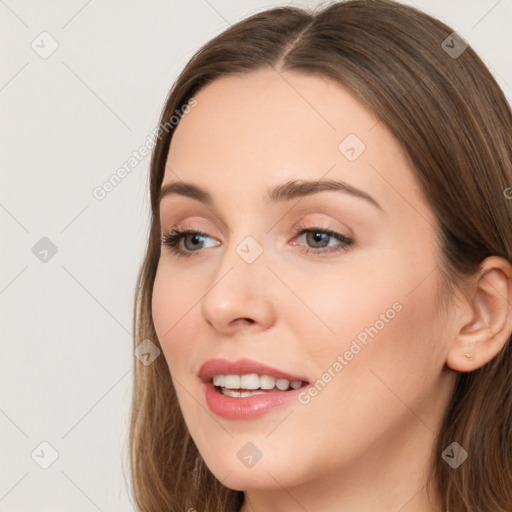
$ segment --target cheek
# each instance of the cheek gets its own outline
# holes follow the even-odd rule
[[[306,358],[314,362],[317,393],[313,396],[305,396],[303,402],[310,411],[304,418],[312,430],[318,429],[328,416],[333,435],[342,431],[349,439],[360,435],[370,440],[400,420],[408,410],[404,403],[413,409],[420,410],[424,402],[431,395],[444,364],[442,348],[444,341],[439,323],[439,305],[435,300],[440,284],[436,271],[426,279],[416,270],[402,271],[400,282],[390,272],[380,279],[367,273],[368,279],[375,278],[373,287],[360,287],[346,296],[332,286],[332,300],[323,317],[337,335],[322,335],[321,343],[303,344],[308,347]],[[315,329],[305,323],[302,327],[303,337],[313,337]],[[345,282],[357,285],[357,278],[348,277]]]
[[[187,354],[191,347],[191,343],[184,343],[179,341],[184,336],[190,336],[194,328],[189,321],[194,313],[190,309],[196,301],[192,289],[181,282],[178,275],[164,264],[159,264],[154,283],[152,299],[152,316],[156,332],[171,373],[181,372],[183,364],[176,364],[187,360]]]
[[[390,324],[400,315],[402,295],[397,287],[397,283],[382,266],[378,267],[378,262],[369,262],[361,256],[358,266],[348,261],[326,270],[321,268],[316,272],[308,272],[308,278],[304,280],[304,274],[299,275],[287,274],[286,280],[300,301],[291,296],[283,305],[279,304],[279,314],[283,317],[286,324],[294,329],[294,336],[288,337],[295,342],[297,351],[308,353],[307,361],[311,363],[310,369],[317,373],[328,367],[338,355],[350,349],[352,341],[357,339],[363,348],[365,342],[371,339],[368,330],[381,332],[385,332]]]
[[[163,346],[165,340],[167,331],[172,328],[173,322],[173,316],[172,312],[175,311],[176,300],[173,293],[170,293],[170,288],[166,285],[167,281],[167,277],[160,264],[154,281],[152,299],[152,317],[156,332],[160,342]]]
[[[432,397],[436,379],[443,365],[432,346],[440,341],[432,339],[437,311],[433,299],[437,285],[434,275],[430,281],[422,284],[416,291],[408,295],[410,288],[397,289],[382,281],[382,288],[374,287],[371,294],[365,293],[347,296],[333,293],[328,310],[324,309],[325,320],[337,334],[317,334],[325,331],[319,321],[304,322],[296,332],[301,332],[303,358],[310,361],[316,391],[314,396],[305,395],[303,401],[295,405],[295,421],[281,426],[273,441],[285,451],[297,434],[297,429],[308,434],[308,446],[303,447],[303,458],[311,458],[310,470],[324,471],[330,467],[333,471],[341,461],[347,462],[359,460],[364,452],[381,438],[399,436],[411,421],[424,428],[412,412],[416,410],[424,423],[435,425],[428,404]],[[328,458],[318,457],[318,447],[326,444],[330,445]]]
[[[379,258],[372,261],[362,256],[330,273],[331,278],[319,275],[308,279],[309,289],[304,283],[296,289],[300,297],[307,297],[308,311],[295,312],[295,339],[302,340],[301,350],[306,352],[312,374],[320,378],[329,370],[337,376],[343,374],[343,379],[330,378],[338,383],[326,386],[335,389],[342,380],[350,379],[350,385],[359,384],[363,403],[372,408],[367,398],[375,393],[387,383],[397,390],[419,394],[422,388],[422,379],[434,380],[444,363],[442,356],[443,341],[439,317],[439,305],[436,300],[441,283],[436,269],[432,247],[417,250],[415,254],[399,253],[391,246],[388,251],[379,251]],[[339,355],[343,358],[342,367],[336,363]],[[329,380],[328,374],[323,380]],[[383,377],[380,383],[378,375]],[[329,399],[336,400],[334,395]]]

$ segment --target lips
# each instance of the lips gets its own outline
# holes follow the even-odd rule
[[[202,382],[203,391],[207,406],[215,415],[231,420],[250,420],[293,402],[309,383],[307,379],[302,376],[293,374],[255,361],[244,359],[236,361],[229,361],[225,359],[211,359],[204,363],[200,369],[199,376]],[[229,376],[226,378],[232,379],[236,376],[250,375],[254,378],[254,374],[274,379],[277,384],[284,380],[298,384],[300,387],[281,391],[278,386],[269,391],[260,389],[250,392],[241,390],[227,389],[215,386],[213,380],[214,376]]]
[[[268,375],[277,379],[279,378],[286,379],[290,381],[309,381],[303,376],[295,375],[273,367],[248,359],[241,359],[237,361],[229,361],[225,359],[210,359],[201,366],[199,373],[199,378],[206,383],[211,382],[215,375],[242,375],[249,374]]]

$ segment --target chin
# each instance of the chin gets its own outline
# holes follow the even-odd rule
[[[241,491],[256,490],[282,490],[282,487],[291,487],[304,483],[307,479],[305,468],[312,466],[306,463],[304,458],[300,458],[300,466],[289,463],[299,454],[297,449],[288,449],[277,443],[273,444],[264,438],[268,432],[258,437],[237,436],[226,443],[209,444],[207,451],[203,450],[199,445],[201,455],[207,466],[217,480],[230,489]]]
[[[267,466],[260,465],[261,461],[254,468],[233,468],[233,466],[228,464],[214,464],[210,470],[219,481],[225,486],[233,490],[242,491],[265,490],[282,490],[282,487],[291,487],[296,484],[290,481],[290,475],[286,475],[286,469],[282,468],[277,468],[272,463]]]

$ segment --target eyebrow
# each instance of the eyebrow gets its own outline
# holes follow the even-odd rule
[[[333,180],[310,181],[306,180],[294,180],[279,185],[267,190],[267,194],[263,198],[266,204],[271,204],[288,201],[298,198],[304,197],[324,191],[337,191],[349,194],[355,197],[365,200],[377,208],[383,211],[381,205],[369,194],[345,182]],[[213,198],[209,192],[193,184],[180,181],[174,181],[162,187],[159,193],[157,204],[159,205],[164,198],[173,195],[179,195],[195,199],[209,206],[213,206],[214,202]]]

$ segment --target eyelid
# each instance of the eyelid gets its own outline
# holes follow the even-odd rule
[[[303,206],[292,209],[291,214],[287,214],[276,221],[271,223],[267,233],[275,230],[280,225],[292,224],[294,225],[300,222],[306,221],[314,227],[318,227],[321,223],[325,229],[340,231],[346,236],[349,237],[353,236],[353,232],[348,225],[336,218],[336,211],[325,212],[319,212],[317,205],[314,212],[310,206]],[[209,224],[215,224],[217,217],[210,219],[208,215],[204,216],[196,215],[190,216],[184,215],[180,215],[170,222],[161,222],[162,230],[164,224],[168,224],[177,229],[190,230],[205,231],[200,225],[204,220]],[[233,231],[221,221],[220,229],[216,228],[222,234]],[[289,215],[292,217],[292,221],[285,223],[285,218]],[[293,229],[293,226],[287,226],[285,229],[286,233]],[[286,237],[286,235],[279,235],[279,238]],[[337,215],[341,216],[339,211]]]
[[[336,245],[317,248],[297,243],[291,243],[290,245],[300,247],[300,251],[304,254],[312,254],[317,257],[323,257],[329,254],[336,256],[340,253],[348,250],[355,245],[355,241],[353,237],[346,236],[342,230],[333,229],[328,225],[321,223],[310,224],[303,221],[292,229],[295,238],[311,233],[322,233],[339,242]],[[167,232],[161,234],[161,245],[166,245],[176,257],[184,258],[190,258],[201,254],[205,248],[200,248],[197,250],[186,250],[180,248],[181,243],[187,236],[194,235],[217,240],[201,229],[196,229],[192,227],[188,228],[178,224],[174,228]],[[281,239],[285,237],[277,237]]]

